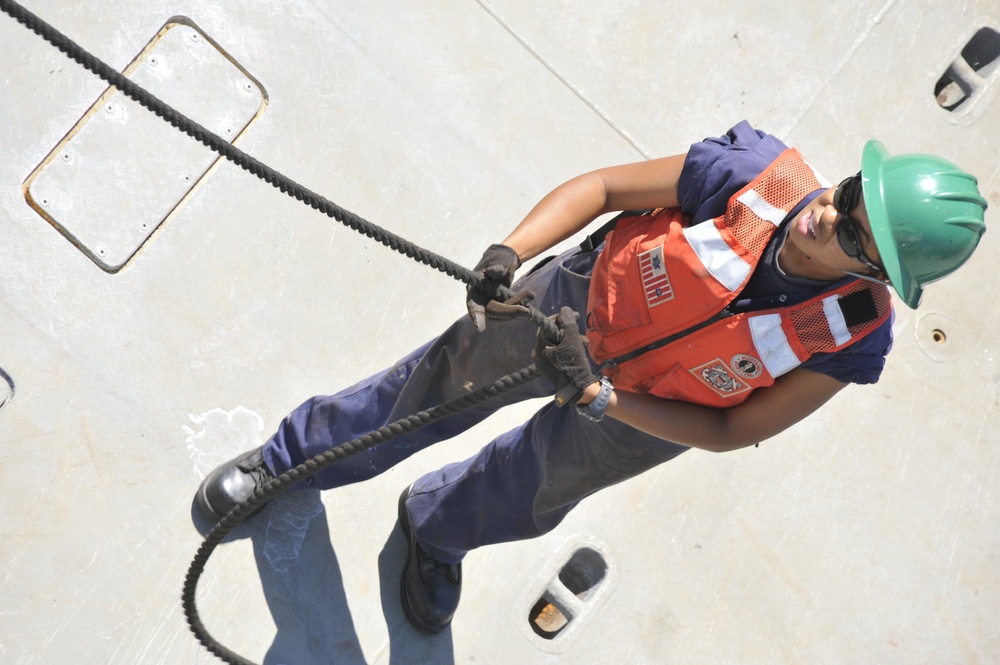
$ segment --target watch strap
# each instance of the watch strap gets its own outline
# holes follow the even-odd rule
[[[599,422],[603,419],[606,410],[609,404],[611,395],[613,391],[613,385],[607,377],[601,377],[600,382],[601,388],[596,398],[588,404],[584,405],[576,404],[579,414],[595,422]]]

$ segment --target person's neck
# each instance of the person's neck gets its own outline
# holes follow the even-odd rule
[[[775,264],[778,270],[782,275],[790,277],[809,279],[817,281],[834,281],[843,277],[843,273],[831,269],[818,267],[815,262],[802,252],[793,244],[788,242],[787,232],[776,255]]]

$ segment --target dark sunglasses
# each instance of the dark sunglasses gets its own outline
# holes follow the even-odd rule
[[[862,247],[856,223],[851,217],[849,212],[857,203],[856,191],[860,194],[861,172],[841,182],[834,194],[833,203],[840,217],[837,223],[836,230],[839,244],[847,256],[864,264],[871,269],[879,273],[883,272],[883,268],[870,260],[865,254]]]

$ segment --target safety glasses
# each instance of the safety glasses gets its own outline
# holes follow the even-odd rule
[[[862,247],[856,223],[851,217],[849,212],[857,203],[856,192],[860,193],[861,176],[860,172],[854,176],[849,177],[841,182],[834,194],[833,203],[840,217],[837,223],[836,230],[839,244],[847,256],[864,264],[871,269],[879,273],[883,272],[882,267],[871,261],[865,254]]]

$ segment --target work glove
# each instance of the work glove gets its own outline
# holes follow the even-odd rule
[[[557,401],[561,405],[566,402],[575,403],[586,388],[599,380],[592,372],[587,349],[587,339],[579,333],[577,322],[579,315],[569,307],[562,307],[559,313],[550,318],[562,335],[560,341],[554,344],[545,338],[543,330],[539,328],[534,356],[536,366],[542,374],[551,380],[557,387]]]
[[[516,269],[522,265],[516,252],[511,248],[501,244],[493,244],[488,247],[473,271],[480,280],[478,284],[467,288],[467,306],[469,314],[476,328],[481,332],[485,330],[486,318],[499,319],[503,320],[528,316],[528,309],[524,306],[533,296],[530,292],[524,291],[503,302],[497,300],[499,287],[511,287]]]

